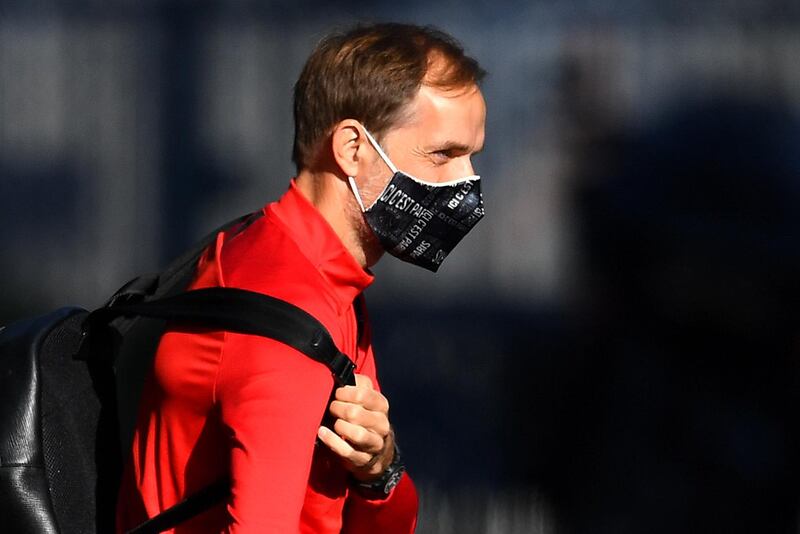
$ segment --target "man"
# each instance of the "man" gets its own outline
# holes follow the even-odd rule
[[[219,332],[171,330],[163,336],[144,393],[119,500],[118,529],[130,528],[226,475],[232,480],[230,500],[177,527],[176,532],[384,532],[413,532],[416,523],[417,495],[398,455],[388,415],[389,403],[379,390],[362,292],[374,279],[368,269],[386,252],[435,271],[446,255],[483,214],[478,177],[473,175],[470,157],[483,147],[485,106],[478,84],[484,73],[449,36],[433,29],[382,23],[325,38],[310,56],[295,87],[295,142],[293,158],[299,171],[286,194],[249,227],[221,233],[199,262],[192,288],[215,286],[238,287],[270,294],[299,306],[325,324],[337,346],[356,363],[356,385],[335,389],[330,370],[287,346],[260,337]],[[326,411],[333,417],[330,428],[319,424]]]

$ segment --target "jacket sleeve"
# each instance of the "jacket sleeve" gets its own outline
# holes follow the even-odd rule
[[[408,473],[404,473],[399,483],[392,491],[388,498],[381,500],[370,500],[362,497],[354,491],[349,492],[345,509],[344,526],[341,534],[367,534],[377,532],[388,534],[409,534],[414,532],[416,527],[418,507],[418,498],[416,489]]]
[[[285,345],[269,339],[239,334],[226,334],[215,393],[222,423],[229,433],[232,493],[228,506],[231,522],[230,533],[297,533],[311,466],[316,433],[333,385],[330,372],[323,366]]]

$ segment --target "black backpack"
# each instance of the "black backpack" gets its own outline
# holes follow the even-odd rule
[[[122,453],[131,443],[141,389],[167,321],[188,323],[200,327],[266,336],[281,341],[331,368],[336,385],[354,384],[354,363],[337,349],[326,329],[313,317],[293,305],[265,295],[232,288],[213,288],[184,292],[192,279],[199,256],[221,230],[241,231],[261,214],[257,213],[231,222],[208,236],[159,275],[138,277],[119,290],[106,305],[90,313],[82,308],[63,308],[40,317],[17,322],[0,329],[0,514],[2,531],[26,533],[113,533],[117,492],[122,468]],[[229,481],[221,480],[132,530],[137,534],[161,532],[205,510],[229,495]]]

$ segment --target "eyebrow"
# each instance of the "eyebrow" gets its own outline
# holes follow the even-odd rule
[[[429,151],[430,153],[437,152],[450,151],[454,151],[464,153],[470,153],[473,155],[479,154],[483,149],[483,147],[477,150],[473,151],[470,146],[461,143],[450,141],[446,141],[439,145],[434,145]]]

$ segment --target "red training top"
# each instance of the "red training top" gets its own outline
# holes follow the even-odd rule
[[[386,500],[367,500],[349,489],[348,474],[338,458],[323,445],[316,445],[316,433],[327,407],[334,381],[328,367],[279,342],[257,336],[214,331],[170,330],[162,337],[152,371],[145,384],[133,442],[124,474],[117,509],[118,531],[129,529],[230,473],[233,494],[225,505],[221,504],[174,529],[176,533],[230,532],[235,533],[413,533],[417,511],[417,493],[407,474]],[[378,388],[368,320],[359,338],[353,302],[374,279],[352,257],[324,218],[292,183],[284,197],[264,209],[264,215],[239,234],[221,233],[201,258],[192,288],[215,286],[237,287],[260,292],[289,301],[316,317],[329,331],[338,348],[353,359],[359,373],[369,376]]]

